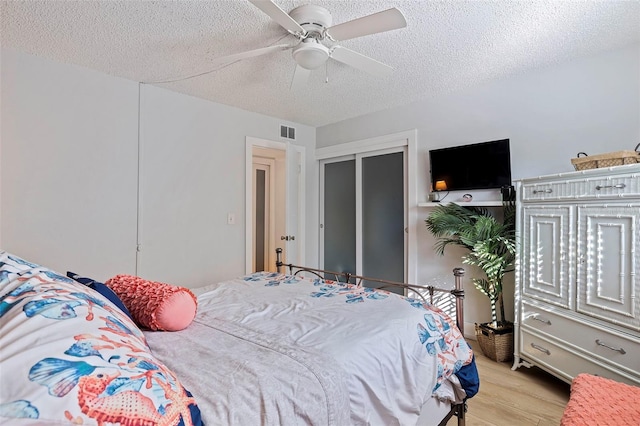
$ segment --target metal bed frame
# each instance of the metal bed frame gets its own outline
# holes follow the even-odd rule
[[[432,286],[424,286],[397,282],[362,276],[346,272],[338,272],[319,269],[296,265],[290,263],[286,264],[282,262],[282,248],[276,248],[276,267],[278,273],[282,273],[282,267],[289,268],[289,275],[296,275],[302,272],[310,273],[322,279],[326,279],[327,275],[334,277],[334,281],[338,282],[351,283],[361,287],[364,281],[373,282],[383,285],[378,289],[397,288],[401,288],[405,290],[412,290],[426,302],[433,305],[434,299],[434,295],[437,293],[443,294],[448,293],[455,297],[455,313],[457,326],[464,337],[464,314],[463,310],[464,292],[462,281],[464,274],[464,268],[454,268],[453,272],[455,285],[453,289],[443,289]],[[456,416],[458,420],[458,426],[465,426],[466,422],[465,416],[467,409],[466,399],[464,402],[457,404],[452,404],[449,412],[438,425],[445,426],[452,417]],[[428,293],[429,298],[428,302],[422,292]]]

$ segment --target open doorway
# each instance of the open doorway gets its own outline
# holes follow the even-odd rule
[[[275,271],[275,248],[283,248],[283,262],[297,264],[298,260],[304,259],[304,215],[305,205],[304,200],[305,148],[294,144],[247,137],[246,144],[246,222],[245,226],[246,242],[246,273],[252,273],[260,270]]]
[[[252,235],[251,252],[252,264],[250,272],[275,271],[275,250],[277,245],[278,237],[286,235],[286,202],[286,152],[282,150],[257,146],[252,146],[252,204],[251,219]]]

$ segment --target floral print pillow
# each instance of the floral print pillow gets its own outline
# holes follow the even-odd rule
[[[5,252],[0,252],[0,357],[3,385],[0,389],[0,423],[21,419],[23,423],[90,424],[133,424],[188,425],[201,423],[199,410],[193,397],[181,384],[175,374],[152,355],[143,335],[130,318],[99,293],[51,270],[31,263]]]

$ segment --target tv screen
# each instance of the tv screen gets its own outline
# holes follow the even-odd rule
[[[433,150],[429,151],[432,185],[435,190],[437,181],[445,181],[447,190],[451,191],[460,190],[483,189],[499,188],[505,185],[511,185],[511,173],[509,139],[499,140]]]

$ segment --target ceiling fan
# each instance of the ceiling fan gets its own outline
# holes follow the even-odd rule
[[[248,0],[299,40],[295,45],[286,44],[274,45],[217,58],[215,64],[225,64],[278,51],[291,49],[296,66],[291,87],[296,88],[306,83],[311,71],[326,63],[328,59],[332,59],[376,76],[385,76],[393,70],[390,66],[339,45],[329,46],[322,43],[326,40],[335,42],[406,27],[406,21],[399,9],[393,8],[332,26],[332,17],[329,11],[323,7],[310,4],[297,7],[287,13],[271,0]]]

